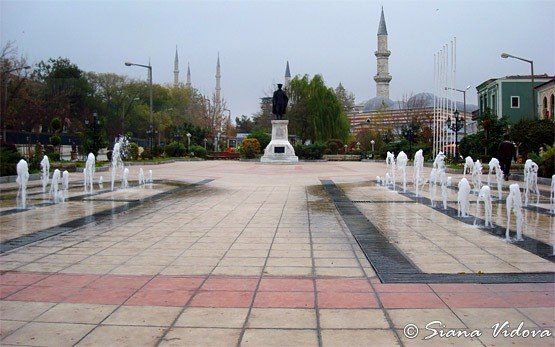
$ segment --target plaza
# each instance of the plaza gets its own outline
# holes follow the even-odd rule
[[[555,266],[553,262],[554,216],[547,210],[549,186],[539,185],[543,194],[524,211],[524,242],[508,243],[503,240],[507,219],[504,201],[493,203],[493,229],[484,229],[482,219],[476,218],[475,195],[471,197],[470,218],[456,218],[456,189],[448,189],[448,211],[439,203],[432,209],[427,185],[417,199],[410,183],[405,194],[397,181],[396,191],[378,185],[375,177],[384,175],[387,167],[381,162],[301,162],[295,165],[269,165],[246,161],[180,161],[143,167],[153,171],[154,184],[136,187],[139,166],[129,166],[132,188],[110,191],[106,182],[91,195],[83,193],[82,173],[71,173],[69,197],[65,203],[49,204],[47,194],[41,193],[40,181],[29,181],[29,209],[14,209],[16,183],[1,184],[0,326],[2,346],[113,346],[446,346],[502,346],[509,345],[554,346],[555,319]],[[463,174],[450,173],[455,188]],[[95,183],[101,175],[108,178],[109,172],[95,172]],[[522,182],[504,182],[504,199],[509,184]],[[413,177],[410,165],[406,176]]]

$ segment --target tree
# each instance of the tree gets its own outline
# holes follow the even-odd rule
[[[555,123],[548,119],[544,119],[540,120],[522,120],[511,127],[509,135],[511,139],[518,145],[520,153],[525,155],[530,152],[540,153],[539,152],[540,147],[554,146],[555,142]]]
[[[236,131],[240,133],[249,133],[253,131],[254,127],[254,123],[252,119],[244,115],[240,116],[242,117],[236,117],[235,120],[236,127]]]
[[[464,157],[469,156],[480,159],[483,161],[488,161],[497,155],[497,150],[507,129],[507,118],[503,116],[500,120],[489,108],[482,113],[478,119],[478,123],[480,130],[475,134],[467,136],[460,141],[458,146],[460,154]]]
[[[354,109],[355,103],[355,97],[353,93],[346,90],[341,83],[339,83],[334,92],[336,96],[339,100],[342,105],[345,112],[349,112]]]
[[[296,77],[292,80],[289,86],[289,93],[291,107],[288,116],[290,123],[291,132],[300,137],[303,143],[307,140],[314,142],[324,142],[330,139],[337,139],[346,140],[349,134],[349,123],[341,103],[331,88],[326,87],[322,76],[316,75],[310,80],[307,74],[301,78]]]

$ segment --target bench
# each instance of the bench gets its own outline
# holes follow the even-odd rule
[[[222,152],[214,152],[206,156],[207,159],[218,160],[218,159],[229,160],[239,159],[240,157],[240,153]]]

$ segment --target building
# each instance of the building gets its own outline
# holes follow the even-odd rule
[[[552,78],[551,80],[540,85],[535,88],[539,106],[538,112],[540,119],[549,119],[554,120],[555,104],[555,78]]]
[[[512,125],[523,119],[534,119],[532,110],[534,106],[532,103],[532,75],[520,76],[516,75],[490,79],[482,83],[476,87],[478,98],[480,115],[488,108],[500,118],[506,116]],[[534,75],[534,86],[537,87],[551,81],[555,77],[545,74],[541,75]],[[536,104],[536,113],[538,113],[538,109]]]

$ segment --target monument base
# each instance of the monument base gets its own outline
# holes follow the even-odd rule
[[[272,163],[291,164],[298,163],[298,158],[295,154],[294,149],[288,140],[288,120],[272,120],[272,137],[271,141],[265,149],[264,154],[261,158],[261,163]]]

